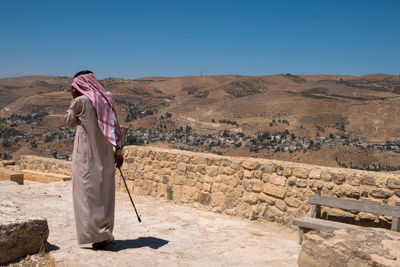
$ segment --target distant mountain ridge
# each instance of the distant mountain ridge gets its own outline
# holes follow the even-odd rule
[[[227,75],[178,77],[148,77],[133,79],[109,78],[101,80],[102,85],[113,94],[120,122],[133,130],[142,129],[169,131],[177,129],[190,129],[190,133],[211,134],[226,131],[233,133],[242,133],[249,136],[257,136],[262,134],[277,135],[288,131],[299,139],[311,140],[322,137],[337,136],[345,136],[369,143],[375,143],[400,140],[400,117],[399,113],[400,83],[400,76],[383,74],[372,74],[360,76],[336,75],[307,75],[277,74],[279,75],[255,76]],[[0,117],[8,118],[13,114],[31,114],[45,111],[50,115],[43,117],[42,130],[49,131],[63,124],[62,117],[71,100],[69,89],[73,78],[65,77],[37,76],[25,76],[0,79]],[[218,153],[243,155],[272,156],[263,150],[257,154],[231,149],[223,149]],[[27,126],[15,125],[20,130],[31,132]],[[299,162],[303,156],[298,154]],[[167,119],[166,113],[172,116]],[[289,156],[281,154],[283,158]]]

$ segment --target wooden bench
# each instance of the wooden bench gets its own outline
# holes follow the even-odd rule
[[[381,215],[392,216],[392,221],[391,230],[395,231],[399,231],[400,206],[400,202],[396,202],[395,206],[366,201],[333,198],[320,196],[320,191],[316,191],[316,195],[309,196],[309,202],[312,206],[311,217],[306,217],[294,219],[293,224],[299,226],[299,243],[301,244],[304,233],[308,232],[310,230],[321,230],[326,229],[335,230],[347,228],[355,228],[360,226],[321,219],[321,206],[325,206],[344,210],[348,210],[364,212]]]

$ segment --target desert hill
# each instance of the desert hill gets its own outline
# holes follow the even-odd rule
[[[358,76],[332,75],[303,75],[281,74],[264,76],[244,76],[232,75],[177,77],[148,77],[137,79],[108,78],[101,81],[105,88],[113,93],[120,122],[131,129],[130,143],[136,144],[157,143],[161,146],[173,146],[178,148],[232,155],[265,157],[334,166],[365,168],[372,166],[388,166],[392,169],[400,165],[396,146],[400,138],[400,118],[399,114],[400,76],[381,74]],[[66,77],[26,76],[13,78],[0,79],[0,115],[3,119],[0,125],[4,133],[16,130],[20,133],[21,141],[10,140],[9,136],[2,134],[2,145],[0,152],[17,157],[22,151],[43,154],[71,153],[72,136],[64,129],[62,117],[71,100],[69,88],[73,78]],[[27,114],[40,114],[39,118],[26,120]]]

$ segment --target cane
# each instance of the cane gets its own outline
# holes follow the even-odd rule
[[[131,202],[133,206],[138,220],[140,224],[141,220],[141,219],[138,213],[132,198],[127,185],[124,177],[120,168],[121,167],[118,167],[120,174],[123,180],[124,184],[129,196]]]

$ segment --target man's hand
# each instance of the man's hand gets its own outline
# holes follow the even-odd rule
[[[122,167],[124,159],[123,155],[119,155],[115,154],[114,157],[115,162],[115,166],[118,168]]]

